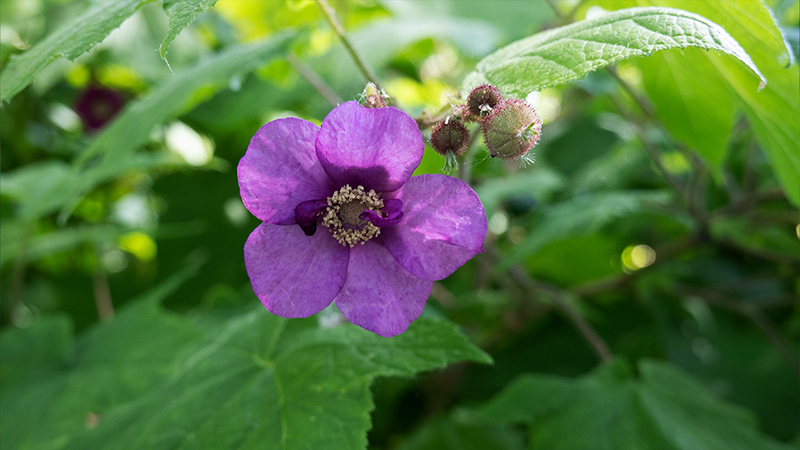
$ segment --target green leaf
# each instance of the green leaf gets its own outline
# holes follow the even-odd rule
[[[64,208],[62,218],[66,217],[81,196],[99,184],[117,177],[127,172],[159,166],[181,164],[171,154],[164,152],[135,152],[138,148],[147,143],[155,126],[183,113],[198,101],[197,96],[200,90],[207,96],[227,85],[231,77],[253,71],[285,52],[295,35],[291,32],[277,34],[267,40],[253,44],[233,47],[203,60],[191,68],[170,78],[141,100],[129,103],[121,114],[88,146],[71,167],[62,164],[48,163],[39,169],[23,168],[2,176],[3,187],[10,184],[13,193],[19,193],[18,197],[23,199],[21,216],[25,219],[36,218]],[[44,171],[52,174],[44,183],[36,184],[36,174]],[[23,188],[34,184],[36,188],[28,192]]]
[[[412,435],[399,446],[396,450],[520,450],[524,449],[523,438],[520,432],[507,426],[494,424],[488,424],[460,412],[450,416],[441,418],[426,424]]]
[[[634,61],[644,74],[643,78],[644,86],[649,97],[657,105],[655,112],[658,118],[674,136],[700,155],[710,166],[717,176],[727,151],[728,138],[735,119],[735,101],[729,93],[726,83],[721,83],[714,76],[706,77],[702,75],[716,70],[703,52],[689,50],[682,55],[671,52],[656,53],[650,58],[645,58]]]
[[[561,176],[553,170],[538,167],[534,170],[528,170],[503,178],[491,179],[476,187],[476,191],[485,209],[487,217],[491,217],[498,208],[503,200],[513,195],[520,194],[530,195],[538,200],[549,197],[555,191],[562,188],[565,182]]]
[[[37,261],[47,256],[64,252],[72,249],[82,243],[87,242],[100,244],[112,241],[124,232],[121,228],[110,225],[88,225],[56,229],[30,238],[30,243],[25,249],[25,262]],[[22,244],[21,239],[24,232],[23,224],[16,222],[5,222],[0,233],[0,265],[4,265],[18,256]]]
[[[499,87],[503,92],[523,97],[532,92],[582,78],[589,72],[631,57],[649,56],[660,50],[695,47],[721,52],[734,56],[746,65],[761,81],[761,87],[765,82],[764,77],[745,51],[722,27],[700,16],[680,10],[667,8],[630,8],[540,33],[513,43],[484,58],[477,66],[477,73],[467,77],[464,83],[466,88],[485,80]]]
[[[634,378],[626,366],[618,360],[580,379],[573,380],[554,376],[524,375],[514,381],[478,412],[488,421],[527,423],[530,433],[529,447],[556,450],[629,450],[722,450],[787,450],[791,448],[758,432],[753,414],[748,411],[715,398],[698,382],[674,367],[664,363],[644,360],[639,365],[640,377]]]
[[[195,18],[204,12],[210,7],[216,4],[217,0],[163,0],[163,7],[169,18],[169,29],[160,47],[160,54],[162,58],[166,60],[166,55],[171,42],[177,37],[180,32],[195,20]]]
[[[752,88],[748,71],[730,59],[707,52],[687,52],[682,59],[668,53],[664,54],[665,64],[653,64],[643,60],[636,63],[642,68],[647,92],[656,105],[659,118],[674,135],[696,150],[714,166],[725,153],[719,146],[734,124],[728,113],[734,103],[744,111],[786,195],[796,206],[800,206],[800,131],[800,71],[797,66],[788,67],[794,59],[771,13],[761,1],[740,0],[720,1],[673,0],[632,0],[624,2],[615,1],[598,2],[603,6],[612,9],[635,5],[676,7],[697,13],[722,26],[744,49],[762,71],[767,80],[766,88],[757,93]],[[659,83],[653,79],[674,76],[674,83]]]
[[[42,374],[48,374],[65,364],[72,349],[72,328],[68,317],[64,316],[46,317],[27,328],[5,331],[0,340],[0,357],[7,363],[0,365],[0,385],[5,386],[26,383]]]
[[[121,313],[111,322],[92,329],[70,350],[63,322],[43,323],[30,330],[19,330],[3,337],[2,408],[2,447],[20,449],[62,449],[111,448],[144,449],[181,448],[198,445],[204,448],[325,448],[364,449],[373,406],[369,386],[377,376],[407,376],[463,360],[490,362],[490,358],[467,340],[450,322],[420,318],[404,334],[388,340],[350,324],[326,329],[301,327],[286,331],[287,321],[261,309],[223,321],[206,314],[190,320],[162,312],[155,300],[166,296],[179,279]],[[87,414],[97,427],[87,430]],[[28,377],[36,372],[47,376]]]
[[[0,416],[0,447],[19,449],[62,449],[75,434],[86,430],[88,413],[101,414],[110,408],[133,400],[147,392],[175,371],[174,356],[203,338],[202,330],[189,322],[159,310],[158,302],[169,294],[195,270],[192,266],[174,276],[108,323],[97,326],[79,338],[73,347],[68,320],[61,318],[44,319],[27,329],[7,331],[0,341],[0,354],[3,360],[0,382]]]
[[[121,115],[80,155],[79,162],[86,162],[89,158],[102,153],[107,158],[113,158],[127,153],[146,143],[153,128],[157,125],[184,112],[196,103],[198,91],[204,89],[203,94],[207,96],[227,85],[232,77],[248,73],[264,65],[274,58],[284,53],[296,34],[292,32],[284,32],[274,35],[269,39],[254,44],[231,47],[218,54],[203,59],[194,66],[175,76],[159,86],[143,99],[128,105]]]
[[[566,238],[588,236],[615,219],[642,212],[653,206],[666,204],[672,196],[668,191],[614,191],[585,194],[546,208],[541,218],[536,218],[525,240],[513,248],[512,252],[503,260],[501,266],[505,267],[539,250],[549,243]]]
[[[386,339],[351,325],[328,329],[313,329],[284,339],[285,320],[260,309],[236,318],[209,333],[209,338],[175,365],[180,368],[171,379],[138,401],[108,412],[96,429],[78,436],[67,449],[116,448],[155,450],[199,446],[206,448],[274,449],[363,449],[366,445],[366,432],[370,426],[369,412],[373,407],[369,387],[376,376],[409,376],[419,371],[434,369],[459,360],[490,361],[487,356],[471,344],[448,323],[429,319],[419,319],[402,336]]]
[[[151,0],[110,0],[93,2],[82,14],[63,26],[20,56],[13,56],[0,76],[0,103],[7,101],[32,82],[36,75],[51,62],[60,57],[64,57],[73,60],[101,41],[141,6]]]

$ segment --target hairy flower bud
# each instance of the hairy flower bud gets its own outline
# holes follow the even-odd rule
[[[435,151],[445,157],[445,162],[444,171],[449,173],[458,166],[456,156],[464,153],[468,146],[470,138],[469,130],[464,126],[460,120],[449,117],[433,127],[431,135],[431,145]]]
[[[361,106],[372,109],[385,107],[388,105],[387,101],[389,97],[384,91],[380,89],[373,83],[368,82],[362,94],[359,102]]]
[[[431,135],[431,144],[434,150],[445,157],[449,152],[455,155],[461,155],[466,151],[469,141],[470,135],[469,130],[458,120],[448,118],[444,121],[440,122],[433,127]]]
[[[492,157],[498,157],[505,160],[518,160],[527,154],[533,146],[537,144],[541,134],[541,118],[535,108],[523,100],[515,99],[507,99],[498,104],[490,115],[485,118],[482,124],[486,145]]]
[[[502,95],[498,89],[494,86],[489,84],[481,84],[471,91],[467,99],[467,106],[471,115],[478,117],[484,117],[491,113],[496,106],[502,101]]]

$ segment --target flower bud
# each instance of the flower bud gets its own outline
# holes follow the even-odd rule
[[[486,117],[482,124],[482,128],[486,145],[492,157],[498,157],[505,160],[518,160],[528,153],[532,147],[536,145],[541,135],[541,118],[533,106],[522,100],[516,99],[509,99],[501,102],[495,107],[491,114]]]
[[[372,109],[385,107],[388,105],[387,101],[389,97],[384,91],[379,89],[373,82],[368,82],[361,96],[360,101],[361,106]]]
[[[468,129],[458,120],[449,118],[444,121],[440,122],[433,127],[431,135],[431,145],[436,152],[444,156],[451,153],[457,156],[463,154],[466,150],[469,142],[470,134]]]
[[[489,84],[481,84],[471,91],[467,99],[467,106],[471,115],[478,117],[484,117],[491,113],[496,106],[502,101],[502,95],[498,89],[494,86]]]

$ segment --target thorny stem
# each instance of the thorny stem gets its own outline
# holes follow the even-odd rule
[[[304,63],[292,54],[289,54],[286,59],[300,75],[320,93],[331,105],[335,107],[342,103],[342,99],[327,85],[323,79],[316,74],[313,69]]]
[[[380,88],[381,85],[374,74],[367,66],[359,54],[350,41],[344,29],[336,17],[333,8],[328,4],[326,0],[315,0],[315,2],[323,14],[330,25],[338,35],[340,39],[362,73],[368,81],[373,83]]]

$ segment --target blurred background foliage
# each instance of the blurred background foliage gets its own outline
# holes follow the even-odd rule
[[[702,49],[662,51],[651,58],[630,59],[570,84],[545,89],[527,97],[539,109],[545,124],[534,164],[526,168],[492,159],[479,141],[456,175],[469,180],[486,207],[490,230],[484,253],[435,287],[424,315],[448,318],[495,360],[493,365],[462,363],[412,377],[399,373],[375,380],[369,448],[403,449],[490,448],[595,448],[553,446],[558,433],[605,411],[612,387],[646,398],[663,378],[725,404],[697,416],[726,432],[737,416],[764,434],[739,439],[769,448],[784,448],[779,442],[800,442],[797,359],[800,330],[800,231],[798,212],[779,182],[753,126],[724,85],[687,82],[708,75]],[[80,337],[178,273],[194,273],[162,300],[165,308],[197,322],[256,304],[242,260],[242,245],[258,223],[240,201],[235,168],[257,128],[275,118],[294,115],[320,124],[334,101],[356,100],[366,82],[313,1],[219,0],[174,39],[163,61],[158,51],[171,23],[161,2],[146,2],[99,44],[73,61],[58,58],[37,75],[33,83],[0,108],[0,277],[0,317],[4,330],[31,329],[58,316]],[[379,77],[393,104],[415,117],[430,117],[460,97],[460,84],[482,58],[512,41],[607,10],[671,2],[557,1],[358,1],[330,1],[353,43]],[[0,63],[27,50],[82,13],[91,1],[8,0],[0,3]],[[768,0],[770,9],[797,59],[800,7],[797,0]],[[584,340],[571,313],[590,323],[617,359],[597,369],[598,356]],[[637,433],[652,437],[670,414],[620,406],[620,417],[647,422]],[[544,410],[513,413],[515,396],[503,390],[526,384]],[[444,160],[428,148],[417,173],[439,173]],[[772,70],[755,60],[770,82],[780,88],[781,69],[797,80],[797,67]],[[597,402],[590,405],[565,403],[572,392]],[[329,87],[328,99],[308,81],[317,76]],[[673,88],[682,92],[691,112],[676,105]],[[785,102],[800,107],[790,81]],[[669,68],[675,73],[671,83],[655,76]],[[599,448],[625,448],[632,441]]]

